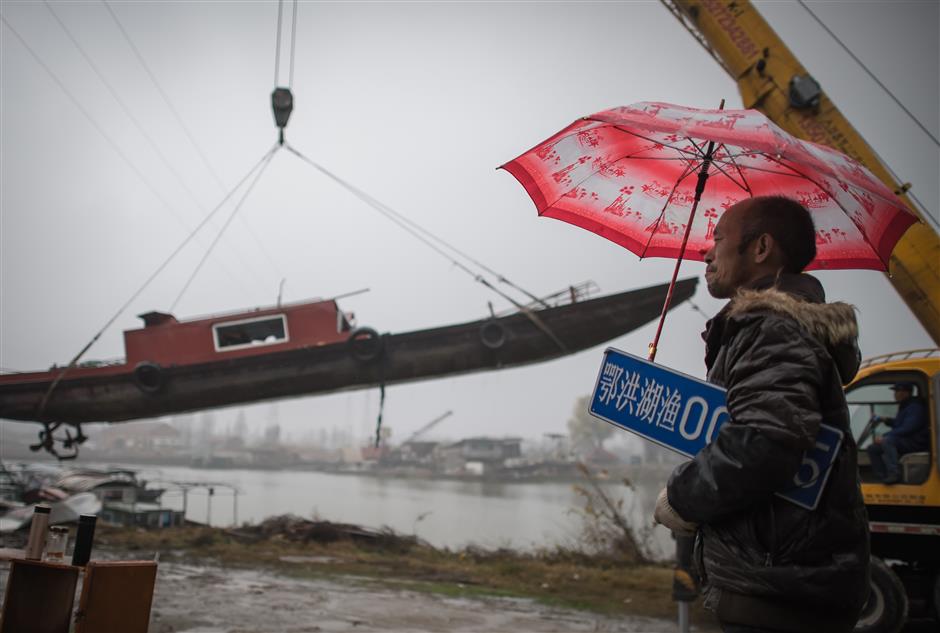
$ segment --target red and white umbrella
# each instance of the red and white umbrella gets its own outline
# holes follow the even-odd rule
[[[642,257],[663,257],[701,261],[712,240],[712,232],[723,212],[739,201],[755,196],[782,195],[798,201],[811,211],[816,228],[817,255],[808,269],[863,269],[886,270],[890,255],[899,238],[917,219],[891,191],[861,164],[831,148],[797,139],[754,110],[703,110],[650,101],[599,112],[581,119],[503,166],[521,183],[535,203],[539,214],[583,227],[621,245]]]

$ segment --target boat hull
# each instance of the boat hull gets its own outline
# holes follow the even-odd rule
[[[269,400],[364,388],[517,366],[548,360],[601,344],[629,332],[657,318],[662,308],[668,286],[661,285],[533,312],[534,319],[522,313],[444,327],[396,334],[385,334],[356,346],[347,342],[199,364],[160,367],[158,376],[149,375],[144,385],[131,367],[125,373],[62,379],[52,395],[40,420],[38,407],[56,372],[49,372],[48,379],[0,385],[0,417],[28,421],[50,421],[66,423],[113,422]],[[677,305],[694,295],[697,278],[677,282],[672,305]]]

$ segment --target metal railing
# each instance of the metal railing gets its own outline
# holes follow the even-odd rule
[[[894,352],[864,359],[861,364],[861,368],[866,368],[876,364],[904,360],[928,358],[936,357],[940,358],[940,349],[936,348],[919,349],[906,351]]]

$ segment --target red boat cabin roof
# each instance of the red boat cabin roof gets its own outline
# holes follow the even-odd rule
[[[334,299],[309,301],[201,317],[186,321],[179,321],[171,314],[155,311],[138,315],[144,322],[144,328],[124,331],[126,360],[122,363],[80,365],[69,371],[68,378],[122,374],[134,369],[141,362],[155,363],[164,366],[199,364],[338,343],[347,340],[353,325],[353,316],[339,310]],[[53,379],[64,367],[54,366],[46,371],[12,373],[0,376],[0,382],[7,384]]]
[[[164,366],[193,364],[291,350],[345,341],[351,328],[350,317],[339,310],[335,300],[320,300],[204,317],[180,322],[171,314],[153,311],[140,315],[144,322],[144,328],[124,331],[126,363],[132,367],[141,362],[152,362]]]

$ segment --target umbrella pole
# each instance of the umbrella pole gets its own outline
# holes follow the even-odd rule
[[[695,193],[695,197],[686,227],[678,258],[676,263],[653,342],[649,346],[649,352],[648,361],[654,362],[666,315],[670,307],[678,275],[686,249],[696,211],[708,177],[708,169],[710,165],[713,149],[713,142],[710,142],[702,168],[699,173]]]
[[[650,345],[649,361],[653,362],[656,358],[656,351],[659,346],[659,337],[663,332],[663,325],[666,321],[666,315],[672,302],[672,292],[676,287],[676,280],[679,276],[679,268],[682,264],[682,259],[685,255],[685,248],[689,241],[689,235],[692,231],[692,222],[695,218],[695,212],[705,190],[705,184],[708,180],[708,169],[712,163],[712,157],[715,152],[715,141],[709,141],[704,160],[702,160],[702,167],[698,173],[698,180],[695,184],[695,199],[692,203],[692,209],[689,213],[689,220],[685,227],[685,233],[682,237],[682,245],[679,249],[679,257],[676,261],[676,268],[672,272],[672,279],[669,283],[669,290],[666,294],[666,301],[663,305],[663,312],[659,316],[659,324],[656,328],[656,335]],[[725,103],[723,98],[721,104],[723,108]]]
[[[654,362],[667,311],[669,310],[674,292],[675,285],[684,255],[700,196],[697,192],[689,217],[679,255],[670,283],[654,339],[649,346],[649,352],[648,361]],[[702,180],[701,173],[700,180]]]
[[[648,361],[654,362],[666,315],[671,304],[674,288],[687,245],[696,211],[708,178],[708,172],[713,158],[715,142],[709,141],[698,176],[695,191],[694,201],[690,213],[677,261],[669,287],[653,342],[649,346]],[[719,111],[724,108],[725,101],[723,98],[719,106]]]

